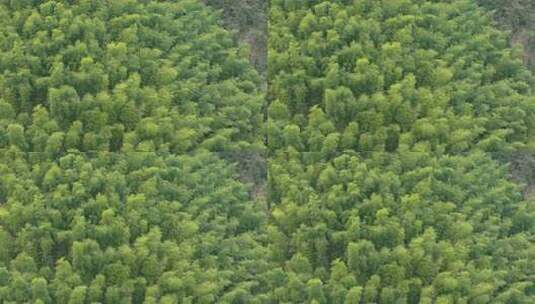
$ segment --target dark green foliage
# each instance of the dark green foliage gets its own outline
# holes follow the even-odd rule
[[[251,49],[251,62],[264,77],[267,67],[267,41],[268,37],[267,16],[269,0],[203,0],[203,2],[222,11],[222,16],[226,27],[236,31],[240,40],[248,44]]]
[[[524,48],[524,60],[533,71],[535,68],[535,2],[531,0],[477,0],[478,4],[484,7],[490,11],[500,27],[511,32],[511,39],[513,43],[522,45]]]
[[[532,28],[535,24],[535,5],[532,1],[526,0],[515,0],[511,1],[499,0],[477,0],[478,4],[493,11],[495,16],[499,22],[505,25],[512,30],[517,31],[526,28]]]

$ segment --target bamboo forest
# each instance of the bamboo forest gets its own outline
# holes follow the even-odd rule
[[[523,0],[0,0],[0,303],[71,304],[288,304],[292,303],[325,304],[528,304],[535,303],[535,1]]]

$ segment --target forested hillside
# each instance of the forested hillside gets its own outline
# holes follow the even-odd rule
[[[535,296],[534,202],[522,200],[521,186],[510,181],[506,167],[502,162],[515,151],[533,148],[535,109],[531,74],[523,67],[521,57],[510,49],[505,35],[493,28],[491,21],[474,1],[438,1],[408,0],[386,1],[291,1],[275,0],[271,3],[268,69],[269,97],[268,142],[270,153],[269,181],[272,218],[268,226],[270,257],[278,266],[279,281],[273,283],[273,296],[281,303],[298,303],[305,299],[310,303],[533,303]]]
[[[75,304],[104,303],[182,303],[266,304],[285,303],[334,304],[395,303],[535,303],[535,199],[526,183],[535,181],[535,78],[524,65],[522,52],[511,47],[509,34],[496,27],[502,9],[511,21],[517,16],[500,1],[468,0],[277,0],[233,0],[19,0],[0,0],[0,303]],[[521,26],[531,24],[530,2],[512,1]]]
[[[263,118],[259,76],[249,64],[247,54],[230,34],[218,25],[217,15],[196,1],[84,1],[0,1],[0,303],[193,303],[236,302],[254,286],[255,273],[262,271],[265,249],[258,244],[263,218],[259,204],[252,202],[248,187],[237,179],[238,173],[228,159],[262,152],[263,138],[260,133]]]

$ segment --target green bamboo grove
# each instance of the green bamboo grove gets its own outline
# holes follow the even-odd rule
[[[488,10],[475,0],[273,0],[269,1],[131,0],[0,0],[0,303],[76,304],[295,303],[325,304],[404,303],[533,303],[535,299],[535,203],[529,182],[535,179],[529,166],[520,177],[509,165],[520,157],[529,164],[535,147],[535,78],[522,62],[522,50],[511,46],[507,33],[499,31]],[[258,32],[262,27],[261,16],[268,16],[268,32]],[[482,3],[496,10],[500,3]],[[267,59],[260,57],[267,44]]]
[[[237,179],[236,167],[230,163],[231,155],[263,151],[261,131],[263,98],[259,88],[260,78],[247,61],[246,49],[237,44],[229,32],[219,26],[217,15],[197,1],[0,1],[0,200],[0,303],[195,303],[234,302],[254,286],[256,272],[264,269],[262,258],[267,253],[259,243],[264,216],[258,204],[253,203],[248,186]]]
[[[284,278],[271,288],[277,302],[298,303],[305,299],[311,303],[528,303],[534,301],[534,212],[533,203],[523,199],[516,184],[511,182],[502,160],[515,151],[532,148],[534,142],[535,100],[532,93],[533,77],[523,66],[515,51],[509,48],[504,35],[493,28],[491,21],[472,1],[425,1],[421,0],[367,1],[311,1],[273,0],[270,6],[268,147],[270,156],[269,185],[272,218],[268,225],[270,256]]]

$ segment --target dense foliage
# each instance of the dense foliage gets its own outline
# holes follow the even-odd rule
[[[235,167],[228,162],[235,154],[244,155],[262,152],[263,139],[259,134],[263,116],[258,74],[250,67],[245,52],[228,32],[220,27],[213,13],[197,1],[108,1],[102,0],[42,1],[0,1],[0,223],[0,303],[208,303],[237,301],[254,288],[255,273],[263,269],[264,248],[258,245],[263,215],[258,204],[252,202],[248,187],[238,181]]]
[[[514,157],[519,165],[532,163],[535,149],[535,115],[534,78],[523,66],[518,50],[511,49],[505,35],[494,28],[488,13],[478,8],[476,0],[272,0],[270,12],[267,104],[264,100],[262,79],[248,61],[256,49],[244,48],[237,41],[249,35],[267,36],[256,19],[264,15],[267,1],[191,0],[154,1],[150,0],[0,0],[0,303],[316,303],[531,303],[535,302],[535,205],[522,186],[511,179],[506,162]],[[265,173],[262,156],[267,150],[268,190],[261,186]],[[525,172],[520,181],[535,179],[532,172]],[[223,9],[218,14],[204,4]],[[236,29],[234,35],[220,25]]]
[[[375,0],[349,1],[323,1],[273,0],[270,17],[268,146],[270,151],[269,184],[272,219],[268,227],[271,259],[281,268],[271,271],[281,278],[273,283],[272,296],[280,302],[296,303],[305,299],[317,303],[532,303],[535,299],[534,203],[523,200],[519,186],[508,180],[507,168],[500,163],[515,151],[534,148],[535,101],[531,85],[533,81],[517,54],[510,50],[504,35],[492,28],[491,22],[473,1]]]

